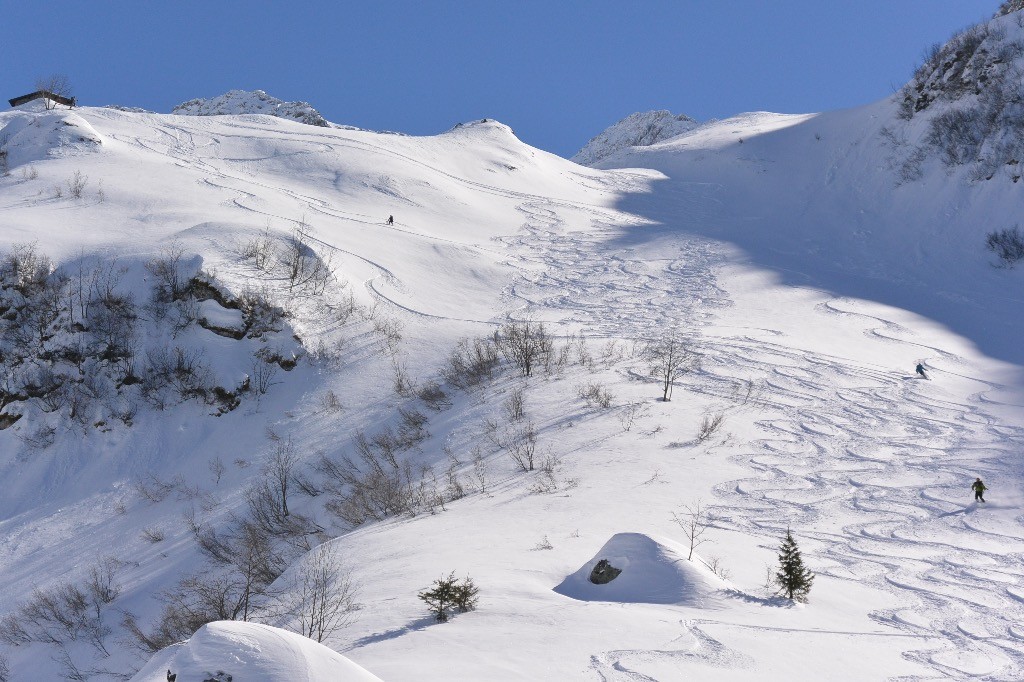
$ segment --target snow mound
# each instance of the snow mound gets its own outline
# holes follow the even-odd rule
[[[260,89],[251,92],[240,90],[232,90],[215,98],[190,100],[176,106],[171,112],[172,114],[198,116],[262,114],[298,121],[305,124],[322,127],[334,127],[320,113],[307,102],[286,102],[269,95]]]
[[[608,540],[592,559],[554,588],[555,592],[577,600],[698,606],[704,605],[713,593],[726,587],[725,583],[702,565],[686,560],[687,550],[672,541],[639,533],[618,533]],[[602,559],[607,559],[612,565],[622,571],[615,579],[604,585],[595,585],[588,580],[593,567]]]
[[[168,670],[176,674],[178,680],[229,679],[248,682],[381,682],[378,678],[341,655],[310,639],[288,631],[255,623],[235,621],[218,621],[203,626],[187,641],[167,648],[154,655],[146,666],[132,678],[130,682],[166,682]]]
[[[698,121],[682,114],[676,115],[666,110],[651,111],[634,113],[621,120],[590,140],[571,160],[582,165],[591,165],[623,149],[640,146],[649,146],[670,138],[689,132],[700,125]]]
[[[16,113],[3,119],[7,123],[0,128],[0,141],[5,141],[0,149],[6,152],[8,164],[13,167],[23,163],[40,160],[47,157],[63,157],[96,150],[104,141],[101,135],[82,117],[66,110],[34,111],[19,108]]]

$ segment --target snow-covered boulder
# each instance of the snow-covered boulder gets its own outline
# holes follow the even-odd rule
[[[666,110],[633,113],[608,128],[590,140],[571,160],[582,165],[591,165],[620,150],[631,147],[652,145],[690,131],[699,126],[699,122],[683,114],[676,115]]]
[[[203,626],[188,640],[160,651],[132,678],[130,682],[166,682],[168,670],[181,682],[229,678],[241,682],[382,682],[378,678],[345,657],[312,640],[292,632],[257,623],[234,621],[218,621]]]
[[[639,533],[619,533],[610,538],[593,557],[554,588],[554,592],[582,601],[599,601],[631,603],[702,605],[717,591],[727,588],[727,584],[700,563],[685,559],[688,553],[684,547],[667,539],[653,537]],[[595,584],[588,579],[592,571],[603,558],[622,571],[615,579],[605,584]]]
[[[272,96],[261,90],[250,91],[232,90],[215,98],[189,100],[175,107],[171,113],[178,115],[207,116],[222,115],[264,114],[296,121],[306,124],[323,127],[333,127],[314,107],[306,102],[286,102]]]

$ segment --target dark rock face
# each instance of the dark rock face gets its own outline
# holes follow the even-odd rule
[[[608,583],[614,579],[621,573],[622,569],[616,568],[609,563],[607,559],[601,559],[595,566],[591,572],[589,579],[591,583],[600,585]]]

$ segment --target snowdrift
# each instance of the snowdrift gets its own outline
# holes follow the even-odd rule
[[[105,141],[91,124],[77,114],[64,110],[41,111],[37,113],[23,107],[13,117],[6,119],[6,125],[0,126],[0,141],[4,141],[2,148],[7,154],[7,162],[12,168],[25,163],[42,160],[48,157],[67,156],[97,150]]]
[[[608,540],[596,554],[578,570],[553,589],[556,593],[578,600],[697,606],[705,605],[709,596],[726,585],[705,568],[686,559],[686,549],[666,539],[657,539],[641,533],[618,533]],[[588,578],[594,567],[601,559],[605,559],[623,572],[608,584],[598,585],[591,583]]]
[[[314,641],[294,633],[269,626],[249,622],[219,621],[204,626],[187,641],[158,652],[143,669],[132,678],[130,682],[165,682],[168,670],[177,675],[178,680],[228,679],[227,675],[240,682],[381,682],[378,678],[341,655]]]

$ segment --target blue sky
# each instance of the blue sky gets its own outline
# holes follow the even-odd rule
[[[472,118],[494,117],[512,126],[524,142],[568,156],[608,125],[637,110],[666,109],[705,121],[747,111],[806,112],[851,107],[883,98],[908,79],[925,48],[996,12],[1000,0],[682,0],[659,2],[640,0],[516,0],[503,2],[458,0],[270,1],[0,0],[0,94],[6,99],[32,90],[37,77],[57,72],[67,74],[82,105],[123,104],[165,113],[185,99],[216,96],[230,89],[261,89],[284,100],[307,100],[331,121],[375,129],[430,135]]]

